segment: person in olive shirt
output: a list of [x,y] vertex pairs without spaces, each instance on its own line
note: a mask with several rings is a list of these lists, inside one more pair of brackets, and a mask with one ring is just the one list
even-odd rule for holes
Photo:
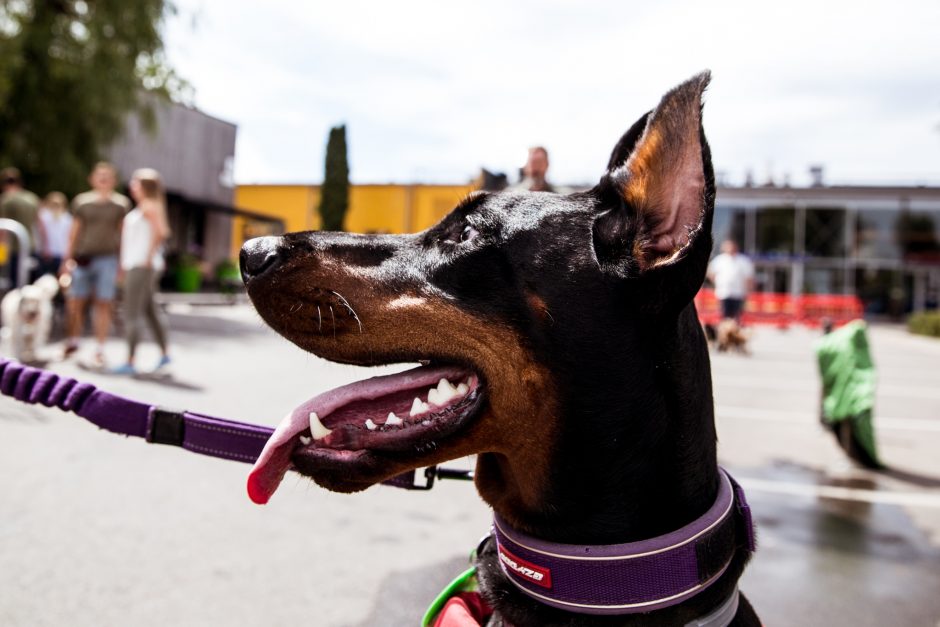
[[62,271],[71,273],[72,281],[67,300],[67,340],[64,353],[65,358],[77,351],[79,336],[83,327],[83,312],[90,298],[94,303],[94,330],[97,341],[94,366],[105,368],[103,347],[110,329],[118,271],[118,258],[123,220],[131,205],[128,198],[116,192],[117,174],[113,165],[105,162],[96,164],[88,180],[93,189],[75,197],[72,203],[74,218]]
[[[0,217],[15,220],[24,226],[30,236],[30,246],[34,245],[34,231],[37,226],[37,220],[39,200],[35,194],[23,188],[23,184],[21,174],[17,168],[4,168],[0,174],[0,185],[2,185],[2,195],[0,195]],[[14,287],[18,287],[18,256],[10,253],[9,260],[11,275]],[[0,242],[8,244],[11,240],[6,231],[0,231]]]

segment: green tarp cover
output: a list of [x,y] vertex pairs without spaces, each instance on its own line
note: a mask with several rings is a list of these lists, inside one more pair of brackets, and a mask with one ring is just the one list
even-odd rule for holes
[[869,349],[865,322],[858,320],[849,323],[819,339],[815,346],[823,387],[823,418],[828,424],[848,419],[854,420],[854,432],[859,444],[863,446],[873,459],[877,460],[872,420],[876,387],[876,373]]

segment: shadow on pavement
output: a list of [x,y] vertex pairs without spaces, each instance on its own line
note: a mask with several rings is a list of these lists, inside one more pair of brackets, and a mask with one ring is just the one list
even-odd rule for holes
[[274,332],[264,326],[260,318],[249,321],[195,313],[179,314],[171,313],[168,317],[172,343],[174,336],[178,334],[187,336],[187,343],[192,339],[197,340],[201,338],[212,339],[220,337],[237,337],[247,335],[266,335]]
[[442,562],[421,568],[393,573],[383,581],[377,590],[369,592],[369,596],[375,599],[375,603],[369,616],[363,622],[346,627],[372,627],[378,625],[417,625],[432,602],[448,583],[468,568],[468,559],[465,555],[448,559]]
[[[828,498],[810,495],[798,496],[751,490],[748,497],[757,526],[758,550],[752,563],[745,572],[741,588],[766,624],[813,625],[853,625],[857,626],[935,624],[940,612],[940,552],[903,508],[893,505]],[[877,473],[846,478],[835,477],[822,470],[789,463],[778,463],[740,473],[785,482],[819,485],[832,485],[877,490]]]
[[136,381],[156,384],[161,386],[194,391],[203,391],[205,387],[176,379],[170,374],[162,373],[140,373],[132,377]]
[[933,488],[940,487],[940,477],[926,475],[910,471],[903,470],[895,467],[889,467],[880,474],[891,477],[900,481],[921,487],[928,487]]
[[48,410],[43,407],[37,407],[23,404],[17,401],[3,397],[2,404],[2,409],[0,409],[0,420],[9,422],[26,423],[49,423]]

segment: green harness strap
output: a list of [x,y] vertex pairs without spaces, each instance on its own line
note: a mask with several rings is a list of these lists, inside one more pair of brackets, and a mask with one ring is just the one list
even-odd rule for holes
[[421,627],[430,627],[444,606],[451,597],[460,592],[472,592],[477,590],[476,567],[471,567],[452,580],[433,601],[425,613],[422,619]]

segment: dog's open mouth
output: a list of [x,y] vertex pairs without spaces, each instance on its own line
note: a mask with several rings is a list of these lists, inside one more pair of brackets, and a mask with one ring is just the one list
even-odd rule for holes
[[367,455],[386,455],[390,457],[405,457],[435,448],[441,440],[459,431],[471,422],[483,404],[484,388],[479,376],[469,369],[452,366],[422,366],[404,372],[363,380],[320,394],[293,410],[278,426],[266,444],[248,479],[248,494],[255,503],[264,504],[270,499],[288,470],[316,460],[353,464]]

